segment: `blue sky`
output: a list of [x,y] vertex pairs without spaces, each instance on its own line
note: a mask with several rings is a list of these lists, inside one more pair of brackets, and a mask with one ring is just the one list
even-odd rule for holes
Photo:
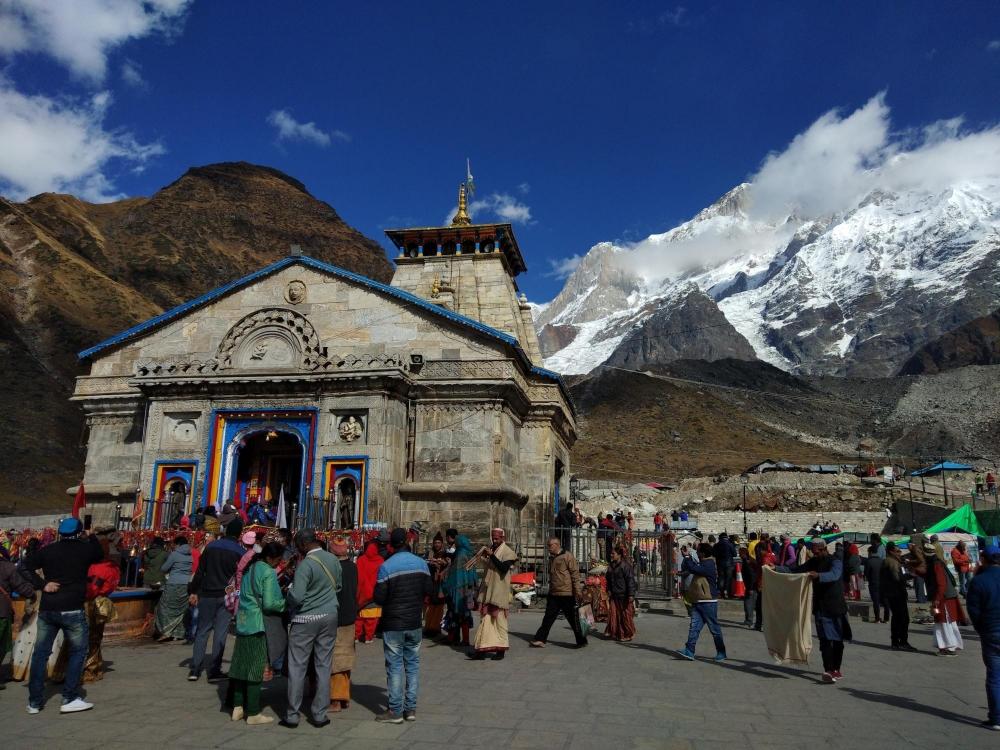
[[300,180],[352,225],[384,244],[383,228],[442,223],[451,208],[469,156],[477,180],[480,220],[512,219],[530,270],[517,281],[533,300],[549,300],[562,284],[556,270],[601,240],[634,241],[672,227],[758,171],[768,154],[781,151],[831,109],[849,116],[879,95],[894,138],[943,120],[962,117],[965,130],[990,129],[1000,122],[1000,3],[653,3],[649,2],[365,3],[297,3],[107,0],[0,0],[0,188],[17,199],[45,190],[61,190],[95,198],[151,194],[194,165],[239,159],[277,167]]

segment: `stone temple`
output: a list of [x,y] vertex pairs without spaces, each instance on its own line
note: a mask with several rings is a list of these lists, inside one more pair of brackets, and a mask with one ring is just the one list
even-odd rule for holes
[[576,437],[575,414],[560,376],[543,368],[528,305],[514,279],[527,269],[510,224],[472,224],[466,213],[463,188],[459,212],[451,226],[387,231],[399,254],[392,283],[387,285],[296,253],[123,332],[80,353],[91,372],[78,378],[73,398],[85,411],[88,430],[85,482],[89,511],[100,521],[110,520],[116,505],[126,517],[141,494],[142,524],[157,528],[199,505],[257,501],[275,507],[281,494],[304,526],[367,527],[420,523],[426,531],[453,524],[480,537],[491,527],[516,528],[550,519],[568,493],[569,454]]

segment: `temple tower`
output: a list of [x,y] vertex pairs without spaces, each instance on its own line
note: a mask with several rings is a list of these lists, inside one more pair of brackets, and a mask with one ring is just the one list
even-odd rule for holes
[[533,363],[540,365],[542,360],[527,298],[519,292],[515,279],[517,275],[527,270],[511,225],[507,223],[474,224],[468,213],[465,183],[459,187],[457,212],[449,227],[423,227],[387,230],[386,234],[398,250],[395,273],[391,285],[415,294],[436,304],[514,336]]

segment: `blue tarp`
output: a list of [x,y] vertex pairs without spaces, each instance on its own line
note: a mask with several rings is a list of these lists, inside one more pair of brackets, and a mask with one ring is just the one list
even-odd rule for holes
[[911,472],[911,476],[918,476],[935,475],[945,471],[972,471],[974,467],[970,465],[947,461],[929,467],[916,470]]

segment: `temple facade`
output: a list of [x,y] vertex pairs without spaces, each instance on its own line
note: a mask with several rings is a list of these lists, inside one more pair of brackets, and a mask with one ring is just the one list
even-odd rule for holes
[[78,378],[73,398],[85,411],[88,430],[85,482],[90,512],[109,520],[117,504],[126,517],[141,494],[141,523],[157,528],[200,505],[258,502],[275,510],[281,497],[304,525],[351,527],[420,523],[426,530],[454,525],[480,535],[493,525],[513,530],[551,517],[568,493],[569,453],[577,434],[572,402],[558,375],[543,369],[529,308],[514,279],[527,269],[510,224],[472,224],[465,215],[464,194],[453,226],[393,230],[386,233],[399,251],[394,278],[389,286],[297,253],[136,326],[80,353],[91,371]]

